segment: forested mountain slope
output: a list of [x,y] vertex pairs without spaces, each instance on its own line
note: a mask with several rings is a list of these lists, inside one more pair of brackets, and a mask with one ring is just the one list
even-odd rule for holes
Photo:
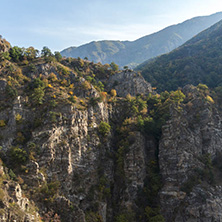
[[171,51],[184,43],[193,37],[200,32],[208,28],[217,22],[222,19],[222,12],[207,16],[196,17],[179,24],[170,26],[160,31],[150,35],[148,35],[131,42],[129,41],[103,41],[93,42],[77,47],[71,47],[63,50],[61,53],[63,56],[76,58],[78,57],[83,58],[87,57],[91,61],[97,62],[101,62],[102,64],[114,62],[121,67],[125,66],[134,67],[139,64],[149,59],[157,56]]
[[212,88],[222,85],[222,75],[221,71],[222,67],[222,21],[218,22],[218,23],[194,37],[183,45],[172,52],[158,57],[152,61],[149,61],[137,67],[137,70],[141,70],[143,77],[149,82],[159,90],[174,90],[187,84],[192,84],[196,85],[202,83],[206,84]]

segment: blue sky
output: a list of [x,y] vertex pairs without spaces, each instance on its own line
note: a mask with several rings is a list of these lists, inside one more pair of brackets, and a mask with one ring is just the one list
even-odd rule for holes
[[13,46],[17,45],[21,47],[26,47],[33,46],[38,49],[42,49],[43,46],[47,46],[53,51],[59,51],[70,46],[78,46],[92,41],[105,40],[133,40],[160,30],[170,25],[179,23],[196,16],[207,15],[222,11],[222,0],[127,0],[36,0],[0,0],[1,9],[0,18],[0,34],[10,42]]

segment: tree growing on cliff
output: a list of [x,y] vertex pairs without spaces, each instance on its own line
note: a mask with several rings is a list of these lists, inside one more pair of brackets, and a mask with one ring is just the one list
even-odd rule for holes
[[53,61],[55,61],[55,57],[51,51],[48,47],[44,46],[42,50],[41,51],[41,55],[44,59],[45,61],[49,63]]
[[59,53],[61,52],[55,51],[54,54],[55,57],[58,62],[60,62],[62,59],[62,55]]
[[27,59],[31,61],[35,59],[35,57],[36,59],[39,53],[39,50],[38,50],[33,47],[30,47],[26,49],[25,48],[24,55]]
[[12,60],[12,61],[17,62],[22,61],[23,59],[23,52],[22,48],[18,47],[19,46],[15,46],[13,47],[9,50],[9,52],[10,56]]
[[52,54],[51,50],[47,47],[45,45],[41,51],[42,58],[43,57],[47,57],[52,56]]
[[119,69],[118,65],[113,62],[110,64],[111,69],[114,71],[118,71]]
[[108,123],[101,121],[98,128],[100,134],[105,137],[109,134],[111,127]]
[[43,88],[41,87],[37,87],[39,88],[35,88],[33,93],[32,96],[33,102],[38,105],[43,104],[43,100],[45,93]]

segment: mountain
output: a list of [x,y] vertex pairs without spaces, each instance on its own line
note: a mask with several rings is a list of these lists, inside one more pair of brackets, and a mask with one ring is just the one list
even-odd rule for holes
[[87,57],[90,61],[99,62],[104,64],[114,62],[122,67],[126,65],[130,67],[134,67],[139,64],[149,59],[157,56],[171,51],[184,43],[193,37],[200,32],[208,28],[217,22],[222,19],[222,12],[221,12],[208,16],[196,17],[179,24],[170,26],[160,31],[150,35],[145,36],[134,41],[103,41],[93,42],[77,47],[70,47],[61,51],[62,56],[78,58],[77,57],[83,58]]
[[168,54],[158,57],[152,61],[148,61],[140,65],[136,69],[141,71],[144,78],[161,91],[166,90],[173,90],[178,88],[176,87],[182,87],[188,84],[192,84],[196,85],[200,83],[206,84],[212,88],[222,85],[222,76],[221,72],[222,56],[222,20],[208,29],[202,32],[195,37],[190,40],[180,47]]
[[[41,55],[32,47],[25,49],[17,46],[13,47],[5,40],[0,38],[0,221],[9,222],[13,221],[26,222],[41,221],[68,222],[148,222],[221,221],[222,203],[222,107],[221,103],[222,91],[210,91],[206,85],[200,84],[196,86],[188,85],[175,91],[158,93],[144,79],[141,74],[130,70],[115,72],[108,66],[81,59],[63,58],[56,52],[54,56],[47,47],[43,48]],[[209,38],[212,38],[212,31],[208,31]]]

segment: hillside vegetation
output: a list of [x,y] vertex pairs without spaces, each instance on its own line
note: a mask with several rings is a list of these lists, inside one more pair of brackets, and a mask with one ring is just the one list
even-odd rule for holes
[[221,46],[222,38],[222,20],[216,24],[208,29],[199,34],[187,42],[182,46],[170,53],[162,56],[158,57],[152,61],[149,61],[137,67],[137,70],[140,70],[145,79],[158,89],[158,91],[169,90],[174,90],[187,84],[197,85],[201,83],[205,84],[212,88],[222,85],[222,44]]

